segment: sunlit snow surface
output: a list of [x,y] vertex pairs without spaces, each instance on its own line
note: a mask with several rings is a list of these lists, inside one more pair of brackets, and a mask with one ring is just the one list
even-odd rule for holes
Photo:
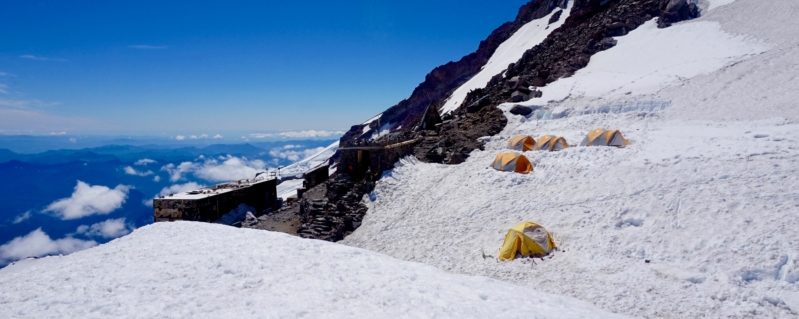
[[[506,113],[510,123],[500,135],[487,139],[486,151],[475,151],[465,163],[452,166],[420,163],[408,157],[378,183],[373,195],[363,200],[370,208],[361,227],[343,242],[407,260],[423,262],[451,272],[488,276],[590,301],[609,311],[650,318],[795,318],[799,316],[799,181],[799,80],[799,24],[792,13],[799,12],[799,2],[739,0],[708,12],[698,19],[659,30],[650,22],[619,40],[618,46],[595,55],[585,69],[542,88],[544,98],[522,103],[540,108],[530,120]],[[506,142],[514,133],[563,135],[572,145],[578,144],[589,130],[599,127],[618,128],[633,142],[627,149],[573,147],[561,152],[525,152],[535,165],[535,171],[528,175],[499,172],[488,167],[497,152],[506,149]],[[553,232],[561,251],[544,261],[498,263],[482,254],[496,254],[506,229],[523,219],[539,222]],[[501,106],[506,112],[512,105]]]
[[592,57],[588,66],[580,70],[573,76],[558,80],[542,88],[543,96],[522,104],[531,105],[563,100],[568,97],[588,97],[617,98],[632,94],[637,95],[653,93],[667,85],[677,83],[681,80],[716,71],[724,66],[765,50],[765,46],[755,40],[725,33],[717,22],[702,21],[675,25],[664,29],[658,29],[654,18],[627,35],[617,38],[618,44],[610,50],[600,52]]
[[397,260],[377,253],[322,241],[303,239],[283,234],[258,230],[240,229],[214,224],[182,222],[148,225],[127,236],[98,247],[61,257],[49,257],[34,261],[25,261],[0,270],[0,318],[107,318],[111,317],[164,318],[399,318],[463,317],[477,318],[622,318],[598,309],[590,304],[567,297],[557,296],[487,278],[451,274],[427,265]]

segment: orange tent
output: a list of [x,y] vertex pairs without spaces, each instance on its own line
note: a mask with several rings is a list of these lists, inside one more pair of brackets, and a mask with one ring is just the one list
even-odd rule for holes
[[564,149],[569,147],[568,143],[563,137],[551,135],[545,135],[540,137],[539,137],[535,146],[535,150],[541,150],[556,151]]
[[503,152],[498,154],[497,154],[492,166],[496,170],[526,174],[533,171],[534,167],[532,163],[523,155],[518,153],[512,152]]
[[581,143],[582,146],[610,146],[623,147],[629,144],[629,142],[622,134],[619,130],[615,130],[603,129],[599,128],[591,131]]
[[532,150],[535,146],[536,142],[531,136],[525,135],[516,135],[511,138],[508,143],[508,147],[514,150],[521,151],[528,151]]

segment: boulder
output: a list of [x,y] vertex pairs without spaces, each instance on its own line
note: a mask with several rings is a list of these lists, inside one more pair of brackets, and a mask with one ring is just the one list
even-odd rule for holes
[[511,107],[510,113],[516,115],[526,116],[530,115],[533,111],[533,109],[529,107],[525,106],[517,105],[512,108]]

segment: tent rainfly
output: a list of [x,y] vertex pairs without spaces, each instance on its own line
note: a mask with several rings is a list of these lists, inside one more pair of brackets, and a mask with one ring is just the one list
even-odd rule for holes
[[622,134],[619,130],[611,130],[598,128],[593,130],[589,132],[585,139],[581,142],[580,146],[610,146],[623,147],[629,144],[629,142]]
[[525,135],[516,135],[511,138],[508,143],[508,148],[519,151],[528,151],[532,150],[536,145],[536,141],[531,136]]
[[540,137],[539,137],[537,141],[535,146],[535,150],[558,151],[570,147],[564,137],[549,135],[545,135]]
[[498,254],[499,259],[503,261],[513,260],[519,257],[542,257],[547,255],[556,248],[554,241],[551,234],[539,224],[528,221],[524,221],[517,224],[508,230],[503,243]]
[[509,172],[514,172],[523,174],[527,174],[533,170],[533,164],[523,155],[518,153],[512,152],[502,152],[497,154],[493,163],[492,162],[492,167],[497,170]]

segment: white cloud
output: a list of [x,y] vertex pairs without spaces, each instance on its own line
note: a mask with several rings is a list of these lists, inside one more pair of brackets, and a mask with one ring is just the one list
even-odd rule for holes
[[153,177],[153,181],[157,183],[161,181],[161,177],[160,175],[156,175]]
[[134,164],[134,165],[139,166],[146,166],[148,165],[158,163],[155,160],[147,158],[142,158],[144,159],[137,160]]
[[268,152],[272,157],[286,159],[293,162],[298,161],[322,151],[325,147],[312,148],[303,150],[299,149],[297,145],[286,145],[281,148],[273,149]]
[[23,54],[25,55],[20,55],[19,58],[35,61],[52,62],[64,62],[68,60],[61,58],[48,57],[40,56],[29,54]]
[[125,166],[123,170],[127,175],[140,176],[142,177],[149,176],[154,174],[154,172],[150,170],[144,171],[139,171],[134,168],[131,166]]
[[[177,165],[171,163],[166,165],[161,168],[162,171],[166,171],[170,176],[170,181],[176,182],[182,179],[188,174],[192,174],[197,177],[213,182],[221,182],[254,177],[256,173],[261,172],[267,169],[266,162],[259,160],[250,160],[246,158],[230,156],[221,156],[217,159],[206,159],[201,162],[183,162]],[[197,160],[204,160],[203,156]]]
[[195,170],[196,164],[191,162],[183,162],[178,165],[173,165],[175,164],[170,163],[166,165],[161,168],[162,171],[166,171],[170,176],[170,181],[175,182],[183,178],[183,174],[189,173]]
[[337,137],[344,134],[344,131],[313,130],[303,130],[301,131],[289,131],[274,133],[252,133],[247,136],[248,137],[242,136],[242,139],[252,138],[255,139],[272,139],[276,138],[291,139],[302,139],[325,138]]
[[133,45],[129,45],[128,48],[140,50],[161,50],[166,49],[169,47],[165,45],[159,45],[139,44],[135,44]]
[[224,137],[220,134],[216,134],[212,136],[206,133],[203,133],[199,134],[180,134],[175,136],[175,140],[179,141],[190,140],[195,140],[216,139],[223,139]]
[[8,86],[4,84],[0,83],[0,94],[7,94],[8,92]]
[[12,222],[14,224],[18,224],[23,222],[29,219],[32,215],[32,211],[28,210],[29,211],[24,212],[16,217],[15,218]]
[[85,236],[108,238],[117,238],[125,235],[131,232],[133,227],[125,223],[126,218],[120,218],[116,219],[111,219],[91,225],[82,225],[77,228],[76,232]]
[[53,212],[59,215],[59,217],[65,220],[77,219],[87,216],[98,214],[107,214],[121,207],[127,198],[129,187],[124,185],[119,185],[112,189],[105,186],[93,186],[78,180],[71,197],[60,199],[47,206],[44,212]]
[[217,182],[228,181],[232,180],[253,178],[256,173],[266,170],[266,164],[260,160],[248,160],[245,158],[233,157],[231,156],[220,163],[216,160],[208,160],[196,169],[195,175],[206,180]]
[[17,237],[10,241],[0,247],[0,264],[4,264],[10,262],[30,257],[39,257],[47,255],[60,254],[66,254],[92,247],[98,244],[94,241],[81,240],[70,237],[54,240],[39,228],[24,236]]

